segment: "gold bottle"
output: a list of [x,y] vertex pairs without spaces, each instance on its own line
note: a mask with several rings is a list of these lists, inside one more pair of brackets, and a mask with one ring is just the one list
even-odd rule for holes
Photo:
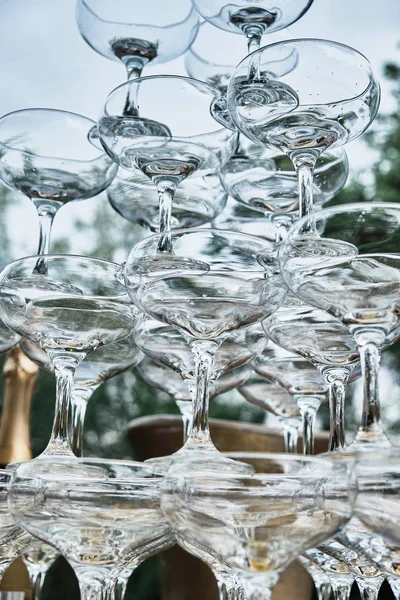
[[[4,390],[0,423],[0,464],[2,468],[9,463],[25,461],[32,458],[30,435],[30,412],[33,389],[37,378],[39,369],[23,352],[18,345],[7,353],[3,369],[4,379]],[[23,561],[19,558],[13,562],[2,578],[0,586],[0,592],[24,592],[24,600],[30,600],[31,596],[30,581],[29,576]]]

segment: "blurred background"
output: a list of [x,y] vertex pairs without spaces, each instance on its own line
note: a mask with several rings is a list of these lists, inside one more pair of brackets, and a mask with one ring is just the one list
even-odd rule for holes
[[[22,108],[45,107],[69,110],[96,119],[108,93],[125,79],[124,67],[97,54],[82,40],[75,23],[75,0],[0,0],[0,34],[1,78],[0,115]],[[382,0],[379,4],[366,0],[316,0],[304,17],[290,29],[292,37],[311,37],[331,39],[351,45],[366,55],[382,84],[382,103],[379,117],[366,135],[346,146],[350,162],[350,176],[346,187],[332,203],[374,200],[400,202],[400,4],[398,0]],[[99,387],[89,405],[85,430],[85,455],[113,458],[135,458],[124,434],[127,424],[136,417],[153,414],[178,413],[174,401],[164,394],[151,388],[130,370]],[[136,241],[143,236],[143,231],[126,221],[110,207],[104,193],[90,200],[66,205],[54,222],[51,251],[85,254],[122,262]],[[36,253],[38,234],[37,216],[33,204],[23,196],[0,187],[0,268],[15,258]],[[383,420],[389,434],[395,440],[400,432],[400,345],[395,345],[384,353],[381,386]],[[45,448],[50,433],[54,407],[54,378],[41,372],[34,394],[31,421],[33,455],[39,454]],[[237,393],[233,392],[215,399],[210,416],[252,422],[264,422],[264,412],[248,404]],[[160,596],[158,577],[158,561],[156,557],[142,565],[131,579],[126,599],[158,600]],[[44,599],[73,600],[80,595],[72,570],[60,559],[51,570],[46,582]],[[361,391],[359,383],[350,385],[346,416],[349,441],[356,428],[361,410]],[[185,74],[183,57],[167,64],[146,67],[146,75],[158,73]],[[318,425],[321,430],[328,427],[328,415],[322,411]],[[242,44],[245,55],[245,40],[237,35],[237,44]],[[267,423],[274,425],[272,416]]]

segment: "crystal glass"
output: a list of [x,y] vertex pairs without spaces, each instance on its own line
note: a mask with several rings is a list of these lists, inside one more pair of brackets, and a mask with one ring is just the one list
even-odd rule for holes
[[[184,55],[186,72],[190,77],[211,84],[226,93],[229,80],[237,65],[244,57],[244,48],[239,44],[236,35],[216,27],[205,20],[200,26],[194,42]],[[276,75],[281,75],[289,71],[295,66],[297,59],[296,53],[292,53],[276,63],[269,66]],[[280,30],[275,34],[268,34],[268,43],[291,38],[289,30]]]
[[344,412],[345,394],[345,389],[350,376],[355,366],[359,364],[359,359],[357,347],[348,327],[340,321],[328,313],[305,304],[289,293],[284,303],[276,313],[263,322],[263,326],[271,340],[276,344],[290,352],[294,352],[311,362],[323,375],[329,391],[330,417],[331,432],[329,446],[330,451],[343,449],[345,444]]
[[400,258],[396,241],[400,222],[400,207],[396,204],[363,203],[342,205],[320,211],[302,219],[292,226],[287,240],[281,249],[282,273],[289,287],[304,302],[328,312],[343,322],[351,331],[359,351],[364,384],[364,401],[362,423],[355,442],[358,446],[376,444],[378,448],[390,444],[381,425],[378,386],[378,378],[380,359],[380,349],[385,342],[386,336],[398,322],[398,306],[400,294]]
[[[269,150],[265,150],[261,156],[241,157],[237,156],[229,160],[220,170],[221,181],[227,193],[237,201],[265,215],[270,215],[276,231],[276,240],[279,241],[286,236],[286,231],[298,217],[299,205],[299,194],[297,176],[291,161],[286,155]],[[321,206],[330,200],[339,193],[346,183],[349,168],[347,155],[343,149],[339,148],[335,150],[328,151],[318,158],[314,171],[313,186],[313,194],[314,204]]]
[[223,0],[193,0],[194,5],[201,16],[213,25],[227,31],[245,35],[248,42],[248,51],[251,52],[260,46],[262,36],[282,29],[294,23],[309,9],[314,0],[301,0],[294,3],[289,0],[276,0],[272,2],[265,0],[235,0],[234,4]]
[[229,567],[242,582],[247,600],[268,600],[271,596],[271,591],[285,567],[308,548],[330,537],[349,517],[351,513],[347,490],[348,475],[345,465],[324,459],[286,455],[253,453],[235,453],[228,456],[246,463],[253,468],[252,474],[226,473],[210,468],[201,472],[185,471],[185,463],[178,462],[175,469],[168,474],[161,494],[161,506],[177,535],[177,541],[186,549],[214,567],[220,563]]
[[[138,345],[143,352],[152,359],[150,363],[145,363],[139,371],[144,379],[151,384],[152,380],[155,385],[173,396],[181,412],[184,426],[184,442],[186,442],[192,427],[193,413],[193,405],[196,395],[196,363],[188,341],[179,330],[167,324],[147,316],[143,314],[135,329],[135,338]],[[254,358],[262,351],[267,341],[259,324],[244,329],[232,332],[221,344],[216,353],[213,367],[210,376],[210,399],[218,395],[234,389],[246,380],[250,371],[241,367]],[[169,370],[173,370],[179,377],[173,377]]]
[[[270,342],[261,355],[252,362],[253,369],[261,377],[280,386],[289,393],[297,404],[303,420],[303,449],[305,454],[314,454],[314,431],[317,412],[321,404],[327,400],[328,389],[323,377],[317,369],[307,360]],[[292,402],[287,406],[292,407]]]
[[[52,223],[57,211],[68,202],[92,198],[108,187],[116,173],[116,167],[112,160],[105,154],[96,138],[96,123],[88,118],[77,114],[59,110],[38,108],[15,111],[0,118],[0,181],[12,189],[21,192],[31,200],[36,207],[39,219],[40,231],[38,254],[47,254],[49,250]],[[45,268],[44,261],[37,263]]]
[[[182,417],[184,434],[183,441],[185,445],[191,431],[193,418],[193,403],[195,399],[195,392],[193,380],[185,380],[176,372],[172,370],[164,364],[155,361],[147,357],[137,366],[136,371],[143,380],[150,385],[154,386],[172,396],[177,405]],[[210,400],[219,395],[235,389],[239,386],[244,384],[250,374],[250,368],[246,365],[232,369],[210,383]],[[169,456],[167,459],[150,459],[150,462],[157,460],[157,467],[164,465],[169,466],[171,459]]]
[[63,255],[47,255],[46,260],[46,274],[36,272],[37,256],[20,259],[8,265],[0,274],[0,315],[6,324],[20,335],[37,344],[45,351],[53,362],[57,383],[56,409],[51,438],[45,454],[71,453],[68,437],[68,413],[75,370],[88,353],[106,344],[118,341],[129,334],[133,326],[133,316],[124,285],[119,282],[120,266],[107,261],[79,256]]
[[[105,150],[118,165],[134,173],[138,171],[147,176],[157,188],[160,205],[160,232],[170,231],[172,203],[176,189],[183,180],[194,174],[201,175],[219,168],[232,154],[237,142],[237,131],[224,126],[230,124],[225,106],[225,99],[217,89],[199,81],[183,77],[162,75],[137,79],[117,87],[107,98],[98,122],[98,132]],[[130,115],[126,115],[125,107],[128,96],[131,108]]]
[[[108,380],[136,366],[143,358],[143,354],[135,343],[134,333],[134,327],[125,338],[117,342],[108,344],[88,354],[78,366],[74,375],[71,394],[71,444],[73,452],[78,456],[83,456],[83,442],[84,424],[87,406],[90,399],[99,386]],[[35,343],[24,338],[21,342],[21,348],[28,357],[42,368],[50,372],[55,373],[54,365],[49,355]]]
[[[254,141],[288,155],[296,170],[299,182],[299,203],[300,217],[308,214],[313,209],[313,171],[318,157],[327,150],[341,146],[360,136],[368,127],[376,116],[380,99],[380,89],[367,59],[355,49],[336,42],[314,39],[296,39],[269,45],[250,55],[238,65],[228,87],[228,105],[232,118],[241,132]],[[269,71],[269,64],[286,55],[290,51],[297,52],[298,60],[295,68],[281,77],[276,77]]]
[[239,391],[246,400],[252,404],[262,408],[277,418],[283,433],[286,453],[297,453],[298,433],[302,423],[301,416],[296,402],[292,395],[282,387],[271,382],[253,372],[244,384],[239,387]]
[[204,450],[204,457],[208,452],[215,455],[208,428],[209,385],[219,347],[232,332],[259,322],[278,308],[286,293],[280,276],[266,267],[272,259],[271,244],[255,237],[219,230],[180,230],[170,234],[171,253],[159,253],[160,235],[153,235],[135,245],[127,261],[125,269],[126,285],[133,302],[142,310],[154,318],[177,328],[187,340],[193,354],[196,367],[196,397],[192,432],[185,447],[186,453],[190,449]]
[[173,545],[174,539],[171,530],[161,512],[159,503],[161,476],[142,463],[51,456],[20,464],[13,475],[9,493],[9,505],[14,519],[29,532],[55,547],[67,558],[77,575],[81,590],[81,600],[107,600],[113,598],[113,582],[124,569],[133,569],[145,559]]
[[[196,367],[193,354],[188,343],[188,338],[178,329],[161,321],[152,318],[142,313],[138,320],[134,333],[136,343],[145,354],[155,361],[164,365],[178,373],[189,385],[195,383],[196,373]],[[264,350],[268,340],[259,324],[250,326],[233,331],[223,339],[217,350],[210,379],[215,382],[224,374],[247,363],[252,360]]]
[[163,63],[178,57],[189,48],[196,36],[199,23],[199,18],[190,0],[174,0],[166,11],[164,0],[151,0],[140,3],[133,3],[129,0],[113,0],[110,4],[109,0],[77,0],[76,17],[79,30],[85,41],[96,51],[107,58],[122,62],[126,69],[128,78],[140,77],[143,69],[148,64]]
[[[175,193],[171,209],[171,229],[200,227],[212,221],[223,211],[227,201],[227,194],[216,174],[207,174],[201,177],[192,177],[181,182]],[[131,222],[136,223],[153,233],[159,233],[159,197],[153,182],[145,175],[139,172],[133,173],[120,168],[116,177],[107,190],[108,199],[112,207],[124,218]]]

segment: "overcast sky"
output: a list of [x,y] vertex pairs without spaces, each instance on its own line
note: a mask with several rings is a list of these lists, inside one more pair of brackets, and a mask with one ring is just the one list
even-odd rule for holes
[[[0,46],[1,76],[0,115],[18,109],[32,107],[50,107],[73,111],[96,119],[105,98],[112,89],[125,80],[125,74],[123,66],[100,56],[88,46],[80,36],[75,23],[75,0],[0,0]],[[400,52],[397,45],[400,40],[400,0],[382,0],[378,3],[367,0],[316,0],[306,15],[291,28],[294,37],[317,37],[335,40],[348,44],[367,55],[380,80],[382,73],[382,65],[389,60],[400,60]],[[18,227],[19,237],[23,230],[24,246],[35,252],[37,233],[34,226],[35,212],[29,201],[21,195],[16,195],[14,219],[19,221]],[[76,215],[84,213],[89,219],[95,200],[79,203],[73,203],[62,209],[55,226],[55,236],[66,232]],[[161,73],[185,74],[182,58],[170,63],[147,67],[146,74]],[[349,146],[350,163],[353,170],[362,167],[367,155],[360,151],[359,142],[352,142]],[[382,110],[387,111],[393,107],[390,96],[390,87],[383,83]],[[175,0],[165,0],[166,10],[169,3]],[[146,0],[132,0],[133,7],[136,2]],[[23,222],[29,222],[29,227],[23,226]],[[238,35],[238,43],[243,43]]]

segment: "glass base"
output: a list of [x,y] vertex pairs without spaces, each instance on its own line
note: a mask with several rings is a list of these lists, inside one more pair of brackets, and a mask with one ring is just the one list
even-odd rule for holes
[[254,472],[254,466],[229,458],[217,450],[211,441],[207,443],[196,443],[193,441],[188,441],[181,449],[173,454],[168,456],[152,458],[144,461],[162,473],[164,473],[170,469],[201,471],[211,471],[220,470],[222,474],[248,474]]

